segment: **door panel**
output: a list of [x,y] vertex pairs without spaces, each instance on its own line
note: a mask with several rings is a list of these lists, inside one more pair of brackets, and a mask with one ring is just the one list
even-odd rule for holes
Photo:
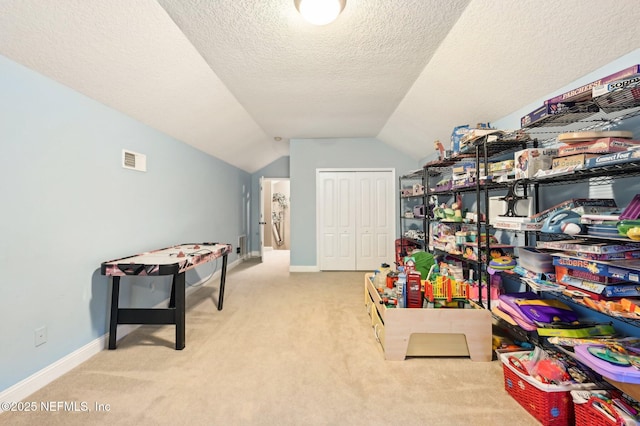
[[383,263],[393,262],[393,237],[395,230],[395,224],[392,220],[394,208],[392,190],[394,182],[391,172],[358,172],[356,178],[360,192],[358,217],[361,218],[356,231],[360,243],[356,248],[356,270],[375,270]]
[[320,210],[323,214],[318,218],[320,222],[322,243],[320,261],[320,269],[325,270],[355,270],[355,219],[354,214],[355,210],[354,195],[354,173],[340,172],[338,173],[320,173],[320,189],[322,196]]
[[394,205],[393,190],[394,181],[392,172],[375,172],[356,171],[352,172],[318,172],[318,191],[321,195],[318,200],[319,224],[320,234],[319,261],[321,270],[360,270],[369,271],[377,269],[381,263],[388,263],[394,260],[393,250],[395,227],[393,216]]

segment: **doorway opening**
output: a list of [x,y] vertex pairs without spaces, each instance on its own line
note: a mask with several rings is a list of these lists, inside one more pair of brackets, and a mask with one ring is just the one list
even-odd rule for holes
[[[280,258],[285,257],[288,261],[291,246],[290,229],[291,218],[290,181],[288,178],[262,178],[260,199],[261,203],[261,216],[260,220],[261,228],[261,256],[263,261],[276,257]],[[269,252],[278,252],[270,256]]]

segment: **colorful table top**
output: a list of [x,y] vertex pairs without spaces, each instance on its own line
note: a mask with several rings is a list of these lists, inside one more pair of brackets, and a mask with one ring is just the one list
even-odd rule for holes
[[103,262],[101,266],[101,274],[108,276],[118,276],[137,275],[144,276],[177,274],[231,253],[232,245],[223,243],[189,243],[182,244]]

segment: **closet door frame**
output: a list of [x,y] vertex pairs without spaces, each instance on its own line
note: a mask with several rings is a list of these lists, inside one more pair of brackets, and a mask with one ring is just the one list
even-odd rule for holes
[[[395,218],[396,206],[396,196],[393,195],[397,192],[396,183],[395,168],[317,168],[316,173],[316,262],[319,270],[322,271],[322,262],[323,244],[321,211],[323,204],[323,195],[321,187],[320,173],[363,172],[382,172],[389,173],[391,187],[393,190],[389,200],[388,209],[388,213],[391,218]],[[389,255],[389,261],[394,261],[393,246],[393,242],[397,227],[396,220],[392,220],[393,227],[388,245],[390,250]]]

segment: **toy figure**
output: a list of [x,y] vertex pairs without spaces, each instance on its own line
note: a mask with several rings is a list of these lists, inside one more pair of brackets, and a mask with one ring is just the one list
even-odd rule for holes
[[477,260],[477,258],[472,248],[473,247],[466,247],[465,250],[465,252],[463,256],[464,257],[471,260]]
[[439,158],[437,158],[441,161],[445,159],[445,149],[442,143],[438,140],[437,139],[434,143],[435,148],[438,153]]
[[453,217],[449,219],[454,222],[461,222],[463,221],[462,214],[459,203],[453,203],[452,206],[454,213]]
[[505,255],[504,251],[500,248],[491,248],[490,251],[490,255],[492,259],[495,259],[500,257],[505,256]]

